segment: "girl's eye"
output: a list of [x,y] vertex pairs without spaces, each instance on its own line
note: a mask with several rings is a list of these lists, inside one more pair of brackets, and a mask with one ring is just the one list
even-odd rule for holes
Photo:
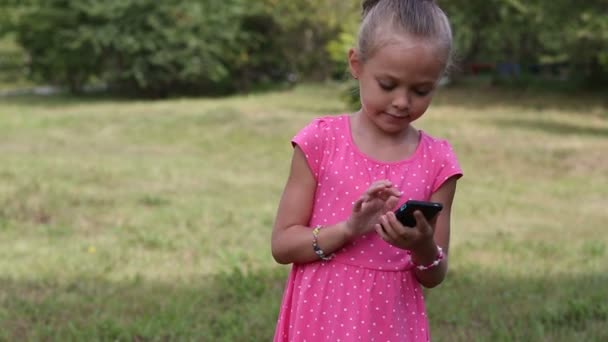
[[429,94],[431,92],[427,90],[421,91],[423,90],[414,90],[415,93],[420,96],[425,96]]
[[392,84],[389,84],[381,82],[379,82],[380,87],[384,90],[389,91],[393,90],[396,87]]

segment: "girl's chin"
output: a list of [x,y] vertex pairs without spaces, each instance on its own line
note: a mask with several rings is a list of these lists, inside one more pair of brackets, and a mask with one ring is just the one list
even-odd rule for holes
[[409,127],[411,121],[409,115],[399,116],[390,114],[384,111],[380,111],[370,116],[370,117],[375,124],[384,131],[388,133],[397,133],[401,132]]
[[391,126],[397,126],[403,128],[407,127],[411,121],[409,115],[401,116],[397,116],[383,112],[378,116],[380,117],[382,121]]

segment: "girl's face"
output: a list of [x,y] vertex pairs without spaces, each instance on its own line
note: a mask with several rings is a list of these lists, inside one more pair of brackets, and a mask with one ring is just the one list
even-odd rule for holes
[[393,39],[390,43],[376,49],[372,56],[363,62],[356,50],[352,49],[349,53],[349,63],[353,76],[359,80],[362,109],[363,114],[370,118],[380,129],[388,133],[399,133],[408,128],[409,124],[423,115],[429,106],[436,87],[445,67],[445,60],[440,57],[444,55],[436,44],[410,38],[406,39]]

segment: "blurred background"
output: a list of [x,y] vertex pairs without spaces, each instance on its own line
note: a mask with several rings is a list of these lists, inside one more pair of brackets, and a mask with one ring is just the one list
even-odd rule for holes
[[[346,75],[345,53],[354,43],[360,11],[358,1],[307,0],[290,1],[258,0],[171,0],[159,2],[138,0],[114,1],[4,0],[0,14],[2,42],[0,46],[0,70],[3,86],[21,84],[52,85],[77,93],[101,89],[139,96],[155,98],[177,95],[220,95],[268,88],[305,81],[344,80]],[[570,1],[471,0],[467,1],[452,0],[441,3],[453,22],[456,40],[457,62],[453,78],[483,75],[495,82],[524,86],[538,83],[593,88],[608,85],[608,24],[605,0],[592,0],[574,4]]]
[[[1,0],[0,9],[0,341],[270,341],[289,267],[277,265],[270,255],[270,234],[278,201],[289,170],[290,138],[314,117],[353,111],[359,101],[347,70],[346,53],[355,42],[360,10],[360,1],[328,0]],[[439,2],[452,20],[456,45],[456,62],[429,110],[415,126],[452,142],[464,171],[454,204],[449,276],[440,287],[426,292],[433,339],[437,341],[608,341],[608,154],[608,3],[604,0],[573,1],[559,0],[452,0]]]

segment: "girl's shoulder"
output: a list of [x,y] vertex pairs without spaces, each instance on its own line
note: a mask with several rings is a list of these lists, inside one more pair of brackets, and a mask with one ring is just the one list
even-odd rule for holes
[[323,141],[334,140],[336,136],[343,136],[348,130],[348,114],[341,114],[339,115],[332,115],[320,116],[313,119],[296,133],[294,139],[298,140],[319,141],[319,142]]
[[421,131],[421,137],[423,144],[423,150],[422,157],[428,168],[433,171],[428,173],[433,175],[434,179],[432,183],[432,192],[434,192],[447,180],[452,177],[459,178],[463,176],[463,172],[454,149],[448,140],[443,138],[434,137]]
[[332,130],[336,131],[341,130],[347,128],[348,120],[348,114],[340,114],[336,115],[330,115],[320,116],[313,119],[302,129]]
[[451,144],[447,139],[433,136],[429,134],[424,131],[420,130],[421,140],[422,143],[425,148],[427,153],[436,154],[446,153],[449,152],[453,153],[454,150]]
[[335,146],[336,143],[343,141],[348,129],[348,117],[346,113],[342,115],[331,115],[318,117],[313,119],[294,136],[291,141],[293,147],[298,146],[303,152],[311,170],[317,178],[322,167],[322,165],[327,159],[327,155],[331,146]]

